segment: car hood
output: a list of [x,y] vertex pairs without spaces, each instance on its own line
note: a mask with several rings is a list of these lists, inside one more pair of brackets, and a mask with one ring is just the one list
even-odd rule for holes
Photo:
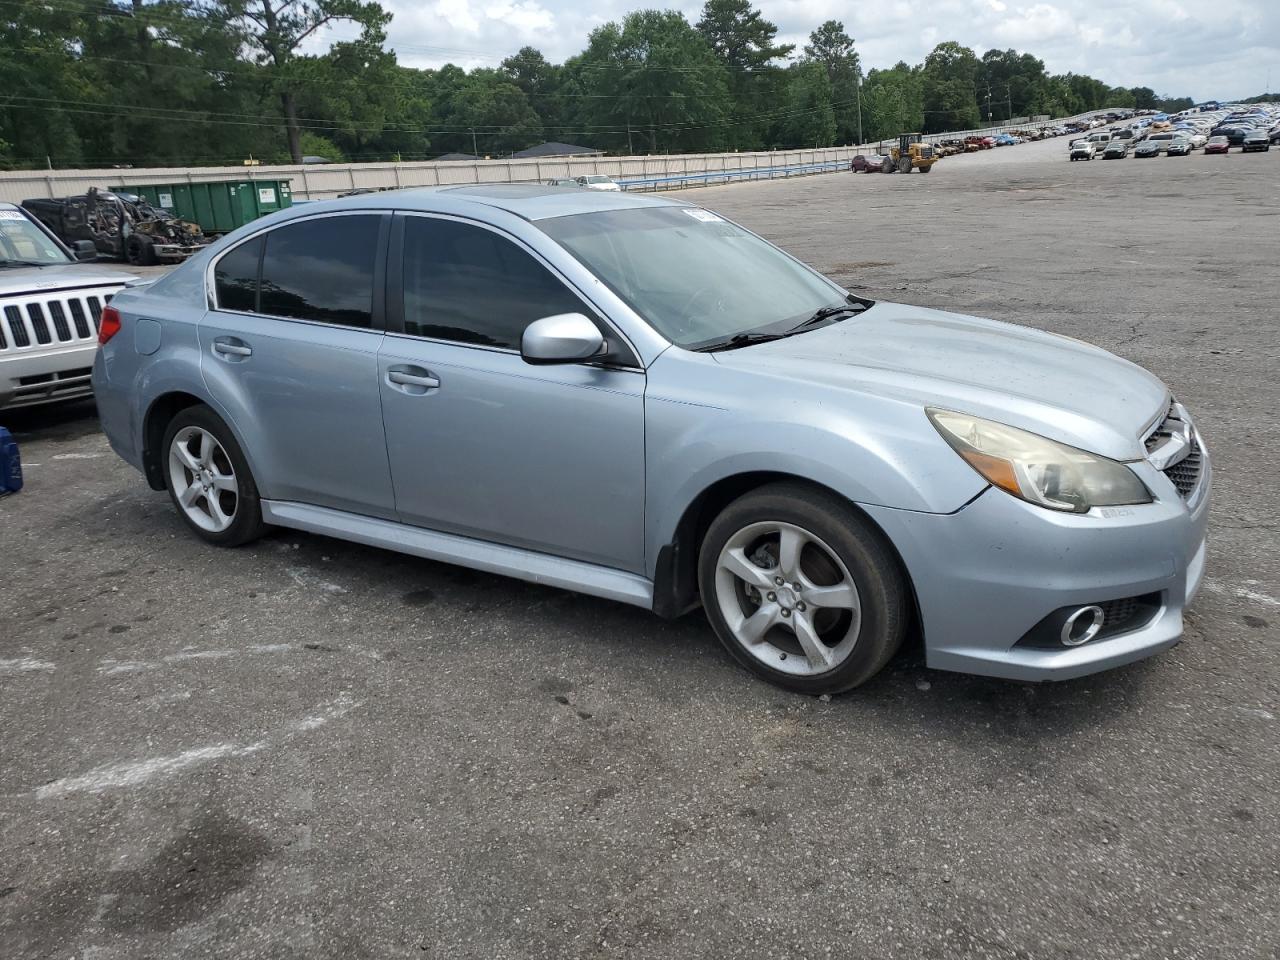
[[71,264],[36,267],[0,267],[0,297],[29,293],[42,293],[61,290],[101,286],[121,286],[137,278],[123,273],[96,268],[91,264]]
[[918,407],[939,406],[1010,424],[1113,459],[1134,460],[1146,456],[1141,437],[1168,407],[1170,392],[1160,380],[1138,366],[1097,347],[1073,339],[1002,322],[893,303],[879,303],[855,317],[779,340],[712,354],[720,363],[769,377],[822,384],[851,393],[871,393]]

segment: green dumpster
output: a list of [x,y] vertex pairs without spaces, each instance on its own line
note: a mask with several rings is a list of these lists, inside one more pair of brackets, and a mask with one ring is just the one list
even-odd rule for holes
[[229,232],[265,214],[289,207],[292,203],[290,180],[263,180],[196,181],[161,184],[124,185],[110,188],[113,192],[137,194],[153,205],[161,208],[184,220],[198,223],[206,234],[220,234]]

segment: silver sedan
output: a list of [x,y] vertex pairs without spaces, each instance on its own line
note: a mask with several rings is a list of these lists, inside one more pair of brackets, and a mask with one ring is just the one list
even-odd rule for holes
[[1210,472],[1208,453],[1189,415],[1155,376],[1094,346],[1020,326],[865,298],[843,289],[736,223],[686,202],[624,194],[500,184],[367,195],[280,212],[239,229],[153,285],[124,290],[104,313],[93,377],[103,426],[114,449],[164,491],[197,538],[223,548],[245,544],[277,524],[601,596],[674,618],[700,605],[731,656],[764,679],[807,694],[842,692],[876,675],[911,632],[922,635],[929,666],[1017,679],[1068,679],[1135,660],[1173,646],[1203,573]]

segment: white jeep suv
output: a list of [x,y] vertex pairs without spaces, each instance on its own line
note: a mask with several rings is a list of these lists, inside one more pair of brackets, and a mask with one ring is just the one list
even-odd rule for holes
[[76,261],[77,257],[94,258],[91,242],[74,255],[43,226],[14,204],[0,202],[0,410],[82,397],[92,394],[90,375],[98,337],[98,321],[104,305],[132,277]]

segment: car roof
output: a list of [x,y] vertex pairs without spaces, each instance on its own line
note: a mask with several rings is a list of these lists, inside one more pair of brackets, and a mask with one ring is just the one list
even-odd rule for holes
[[462,215],[479,213],[477,207],[495,208],[531,221],[595,212],[662,206],[690,206],[688,202],[647,195],[630,194],[625,192],[571,191],[541,183],[517,184],[476,184],[392,190],[306,204],[283,212],[286,216],[276,215],[278,223],[289,218],[288,213],[295,209],[298,216],[308,216],[332,211],[368,208],[385,210],[389,207],[398,210]]

